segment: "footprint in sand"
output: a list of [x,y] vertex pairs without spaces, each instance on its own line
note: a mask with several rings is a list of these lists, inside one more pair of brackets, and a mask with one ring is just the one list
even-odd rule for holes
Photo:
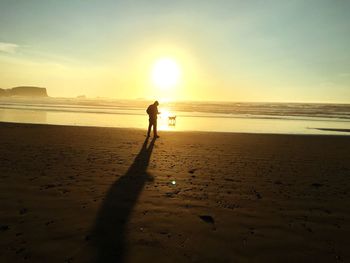
[[258,199],[262,199],[262,195],[254,189],[253,188],[253,192],[257,198]]
[[213,217],[209,215],[201,215],[198,217],[204,221],[204,222],[212,224],[215,224],[215,221]]
[[310,185],[317,188],[318,188],[323,186],[323,184],[319,183],[314,183]]
[[190,169],[188,172],[192,174],[193,174],[199,169],[197,168],[192,168],[194,169]]
[[0,231],[3,232],[9,230],[9,226],[7,225],[1,225],[0,227]]
[[215,221],[213,217],[209,215],[200,215],[199,218],[206,223],[210,224],[211,226],[212,224],[212,230],[216,230]]
[[48,221],[44,224],[47,226],[55,222],[53,221],[55,220],[51,220],[49,221]]
[[20,215],[23,215],[27,213],[28,211],[28,209],[26,208],[21,208],[19,212]]

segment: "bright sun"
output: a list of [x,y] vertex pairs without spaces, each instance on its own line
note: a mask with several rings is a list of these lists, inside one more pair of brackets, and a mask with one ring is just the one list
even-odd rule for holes
[[152,73],[152,80],[155,85],[160,88],[165,89],[172,88],[178,84],[180,78],[181,72],[180,68],[177,62],[174,60],[170,58],[162,58],[158,60],[157,60],[153,66]]

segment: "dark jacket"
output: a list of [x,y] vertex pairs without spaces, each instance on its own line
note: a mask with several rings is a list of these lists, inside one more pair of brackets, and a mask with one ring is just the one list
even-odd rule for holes
[[152,105],[149,105],[147,109],[147,113],[149,116],[149,120],[156,121],[157,119],[157,115],[159,114],[157,106],[154,104],[150,104]]

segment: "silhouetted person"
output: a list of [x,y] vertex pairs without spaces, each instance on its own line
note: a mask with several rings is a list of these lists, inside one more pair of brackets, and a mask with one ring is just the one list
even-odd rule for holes
[[154,103],[148,106],[147,111],[146,111],[149,116],[149,123],[147,137],[150,137],[150,133],[153,125],[153,130],[154,138],[159,138],[159,137],[157,133],[157,115],[161,113],[159,111],[158,113],[158,108],[157,108],[159,104],[158,101],[155,101]]

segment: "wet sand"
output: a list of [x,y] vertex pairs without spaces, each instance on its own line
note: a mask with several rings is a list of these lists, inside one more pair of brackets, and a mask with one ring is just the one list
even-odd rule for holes
[[338,129],[324,128],[316,128],[317,130],[328,131],[343,132],[350,132],[350,129]]
[[145,130],[17,124],[0,123],[0,262],[282,262],[348,262],[350,258],[348,246],[350,233],[350,198],[349,194],[350,178],[350,136],[313,136],[183,132],[179,133],[161,132],[161,139],[145,141]]

